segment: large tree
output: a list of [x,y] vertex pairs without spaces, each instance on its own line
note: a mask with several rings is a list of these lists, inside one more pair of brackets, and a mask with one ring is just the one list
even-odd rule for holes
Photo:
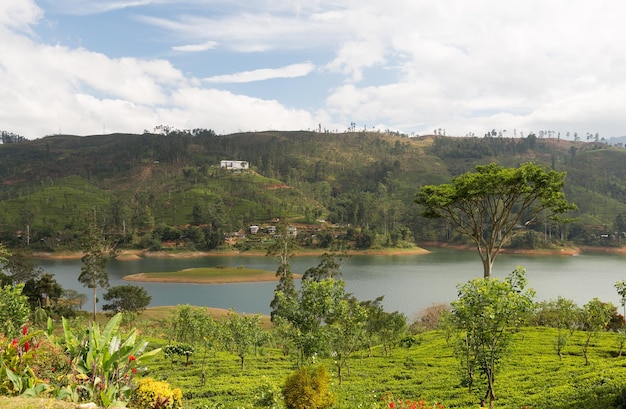
[[223,329],[222,334],[224,343],[228,349],[235,353],[240,358],[241,370],[245,370],[245,358],[252,347],[259,347],[267,338],[267,333],[261,327],[260,315],[250,315],[240,314],[233,310],[230,310],[225,318],[222,322]]
[[109,288],[103,295],[104,300],[110,302],[102,306],[102,310],[112,312],[113,314],[122,313],[131,321],[135,318],[137,314],[147,308],[151,301],[151,297],[145,288],[134,285],[122,285]]
[[97,287],[105,288],[109,286],[108,275],[106,268],[109,260],[115,255],[114,244],[110,242],[92,226],[85,231],[82,241],[83,251],[81,273],[77,280],[86,287],[93,290],[93,320],[96,321],[97,299]]
[[279,265],[276,274],[279,280],[274,292],[274,297],[270,304],[272,321],[278,316],[284,315],[289,308],[286,304],[291,303],[296,297],[297,292],[295,287],[294,280],[289,261],[296,249],[296,244],[294,239],[289,233],[288,225],[282,221],[277,227],[274,243],[268,247],[267,256],[273,256],[277,257]]
[[12,251],[12,254],[8,257],[4,267],[5,273],[10,284],[24,283],[31,279],[38,279],[43,272],[43,268],[39,266],[31,251],[29,249],[19,248]]
[[468,172],[453,178],[450,184],[421,186],[414,201],[423,206],[422,216],[433,218],[442,218],[453,225],[460,232],[468,236],[474,241],[483,264],[485,279],[490,277],[494,260],[501,248],[512,235],[516,227],[525,226],[533,222],[540,213],[545,212],[547,217],[555,218],[560,215],[576,208],[567,201],[562,190],[566,174],[543,168],[533,163],[526,163],[516,168],[506,168],[493,163],[488,165],[478,165],[475,172]]

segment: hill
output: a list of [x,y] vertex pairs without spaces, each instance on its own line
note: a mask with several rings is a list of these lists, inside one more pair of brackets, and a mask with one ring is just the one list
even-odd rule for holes
[[[210,130],[172,131],[167,134],[118,134],[85,136],[57,135],[34,140],[0,145],[0,241],[13,246],[23,242],[49,250],[76,247],[76,234],[91,220],[103,225],[108,233],[118,235],[124,244],[142,247],[158,247],[163,243],[187,243],[199,248],[213,248],[220,245],[225,233],[244,232],[251,225],[270,226],[278,219],[287,219],[309,235],[301,236],[302,244],[323,246],[339,233],[330,226],[342,226],[339,234],[364,247],[375,245],[400,246],[405,242],[450,239],[449,232],[439,222],[421,219],[412,199],[420,185],[448,182],[452,176],[474,169],[477,164],[498,163],[509,167],[530,161],[567,173],[566,196],[579,206],[576,222],[567,227],[548,224],[533,226],[534,235],[548,241],[552,237],[599,244],[616,231],[626,231],[619,222],[626,208],[626,150],[601,143],[538,138],[531,134],[525,138],[458,138],[433,135],[413,138],[398,135],[364,132],[334,134],[301,131],[240,133],[219,136]],[[238,160],[250,162],[250,170],[235,171],[220,168],[220,160]]]

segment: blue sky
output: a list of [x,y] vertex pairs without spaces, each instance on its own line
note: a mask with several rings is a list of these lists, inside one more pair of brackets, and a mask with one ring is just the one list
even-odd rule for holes
[[359,129],[397,130],[410,134],[428,134],[441,127],[449,135],[481,135],[490,130],[506,130],[505,136],[525,135],[531,132],[577,133],[583,138],[589,132],[607,138],[626,134],[626,46],[625,3],[615,0],[593,2],[578,0],[440,0],[334,0],[262,0],[248,1],[206,0],[21,0],[0,2],[0,129],[35,138],[57,133],[84,135],[115,132],[139,133],[163,124],[180,129],[209,128],[221,133],[243,131],[317,129],[319,125],[331,131],[345,131],[353,121]]

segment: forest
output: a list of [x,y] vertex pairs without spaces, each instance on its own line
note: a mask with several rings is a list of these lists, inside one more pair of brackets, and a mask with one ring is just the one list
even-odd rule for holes
[[[440,220],[424,219],[413,199],[422,185],[443,183],[482,164],[495,163],[512,168],[528,161],[566,174],[565,195],[579,209],[569,215],[571,223],[562,224],[536,219],[506,245],[521,248],[544,248],[567,243],[601,246],[620,246],[626,230],[626,149],[594,141],[570,141],[529,135],[523,138],[422,136],[418,137],[370,132],[331,133],[309,132],[265,132],[218,135],[207,129],[181,131],[163,127],[157,133],[80,136],[58,135],[0,145],[0,242],[12,248],[25,247],[48,252],[78,249],[80,234],[90,222],[99,225],[123,248],[162,249],[166,247],[207,250],[224,246],[224,239],[234,236],[252,238],[249,229],[253,224],[268,229],[278,219],[286,220],[298,227],[299,245],[326,248],[337,238],[356,248],[409,246],[425,242],[461,242],[465,239]],[[222,160],[249,161],[250,170],[236,171],[219,168]],[[254,246],[258,238],[238,243],[242,246]]]

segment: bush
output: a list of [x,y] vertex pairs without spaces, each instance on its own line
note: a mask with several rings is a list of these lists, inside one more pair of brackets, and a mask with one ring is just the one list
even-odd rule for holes
[[287,409],[323,409],[328,408],[334,404],[335,398],[333,394],[328,390],[329,386],[329,376],[328,372],[324,366],[306,367],[300,369],[288,377],[283,388],[283,393]]
[[440,328],[440,321],[443,315],[450,313],[450,305],[445,303],[435,303],[430,306],[422,310],[418,313],[417,318],[411,325],[409,329],[411,333],[415,334]]
[[182,393],[179,388],[171,389],[169,383],[162,381],[157,381],[151,378],[142,378],[137,381],[137,385],[132,394],[129,407],[139,409],[182,409]]

